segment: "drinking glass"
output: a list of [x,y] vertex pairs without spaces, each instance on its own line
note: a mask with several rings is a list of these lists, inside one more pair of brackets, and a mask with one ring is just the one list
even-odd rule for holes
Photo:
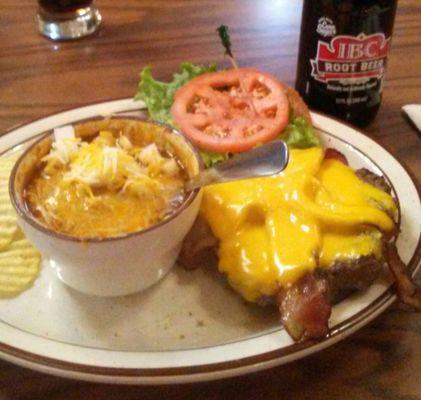
[[43,35],[53,40],[67,40],[80,38],[92,34],[97,29],[101,22],[101,16],[95,5],[93,0],[38,0],[38,12],[36,16],[39,32]]

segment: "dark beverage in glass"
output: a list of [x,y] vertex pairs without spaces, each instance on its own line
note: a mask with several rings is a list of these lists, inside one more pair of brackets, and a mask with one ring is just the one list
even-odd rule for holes
[[71,12],[77,9],[91,6],[92,0],[39,0],[39,4],[43,10],[53,13],[62,13]]
[[76,39],[93,33],[97,28],[101,21],[101,16],[98,10],[95,6],[93,0],[38,0],[39,7],[37,16],[37,20],[40,33],[54,40]]
[[304,0],[296,84],[296,88],[309,106],[359,126],[365,126],[375,118],[381,102],[383,81],[385,76],[387,58],[390,47],[397,2],[397,0]]

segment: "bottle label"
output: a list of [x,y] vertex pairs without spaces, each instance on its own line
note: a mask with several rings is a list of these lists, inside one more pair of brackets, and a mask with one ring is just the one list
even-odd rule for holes
[[[390,45],[390,37],[386,38],[383,32],[369,35],[361,34],[357,36],[340,35],[333,38],[330,43],[320,40],[318,42],[317,53],[315,58],[311,60],[312,70],[311,74],[318,82],[328,83],[332,81],[338,82],[342,85],[348,85],[363,84],[373,80],[382,79],[385,69],[386,60]],[[353,87],[358,90],[370,88],[362,87],[358,89]]]
[[321,17],[318,21],[317,28],[316,30],[318,34],[324,37],[331,37],[336,35],[336,28],[333,21],[330,18],[326,17]]

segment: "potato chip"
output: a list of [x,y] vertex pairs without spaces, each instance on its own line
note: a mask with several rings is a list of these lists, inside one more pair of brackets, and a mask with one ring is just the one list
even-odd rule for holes
[[0,252],[0,298],[11,297],[16,296],[26,289],[30,287],[39,274],[41,257],[39,252],[33,247],[27,239],[22,238],[13,241],[7,248]]
[[6,248],[11,242],[17,230],[16,214],[10,201],[8,187],[10,173],[20,153],[16,153],[11,155],[0,158],[0,250]]
[[17,220],[15,211],[10,201],[8,186],[10,173],[21,152],[17,152],[0,158],[0,298],[13,297],[19,294],[30,286],[39,274],[41,257],[39,253],[25,238],[22,232],[17,225]]

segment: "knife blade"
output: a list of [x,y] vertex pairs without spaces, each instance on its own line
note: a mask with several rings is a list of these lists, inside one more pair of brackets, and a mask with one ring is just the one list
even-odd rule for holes
[[420,132],[421,132],[421,105],[419,104],[410,104],[402,107],[402,109],[408,116]]

